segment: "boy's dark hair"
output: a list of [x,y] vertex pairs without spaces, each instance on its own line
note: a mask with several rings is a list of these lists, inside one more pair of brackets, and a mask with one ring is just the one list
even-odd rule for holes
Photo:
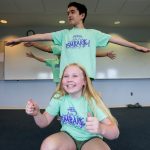
[[68,8],[72,6],[77,8],[77,9],[79,12],[79,14],[85,14],[85,17],[83,19],[83,23],[85,21],[87,14],[87,9],[85,5],[75,2],[72,2],[68,4]]

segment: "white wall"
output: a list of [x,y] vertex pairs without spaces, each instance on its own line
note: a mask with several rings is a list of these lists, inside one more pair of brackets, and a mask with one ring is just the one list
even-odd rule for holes
[[[0,81],[0,109],[11,109],[18,108],[20,109],[25,108],[26,103],[28,99],[32,98],[37,101],[41,108],[45,108],[49,101],[52,94],[55,89],[55,84],[50,80],[25,80],[21,81]],[[102,95],[104,101],[107,105],[109,107],[124,107],[128,104],[131,103],[133,104],[137,102],[144,106],[150,106],[150,99],[149,101],[150,93],[149,91],[150,87],[150,79],[142,79],[128,80],[116,79],[114,80],[95,80],[93,83],[95,87]],[[131,92],[133,92],[133,96],[131,96]]]
[[[102,96],[106,104],[110,107],[123,107],[130,103],[134,104],[134,103],[138,102],[144,106],[150,106],[150,99],[149,101],[150,93],[149,91],[150,87],[150,78],[148,79],[125,79],[103,80],[105,79],[100,80],[96,80],[93,82],[95,87],[98,91],[102,93]],[[7,109],[16,108],[24,108],[26,103],[27,99],[32,98],[34,99],[40,104],[41,108],[45,108],[45,107],[48,103],[49,99],[55,88],[55,84],[50,80],[33,80],[11,81],[7,80],[9,81],[0,81],[0,108],[2,109],[9,108]],[[110,31],[112,31],[119,34],[125,38],[131,41],[150,41],[150,29],[140,29],[142,30],[136,29],[102,29],[102,31],[109,33],[113,33]],[[45,28],[44,29],[38,28],[31,28],[28,27],[24,28],[0,28],[0,40],[4,40],[11,35],[25,36],[27,30],[29,29],[33,29],[37,32],[41,32],[41,33],[50,31],[54,31],[57,29],[53,29]],[[131,92],[133,92],[133,96],[130,95]]]

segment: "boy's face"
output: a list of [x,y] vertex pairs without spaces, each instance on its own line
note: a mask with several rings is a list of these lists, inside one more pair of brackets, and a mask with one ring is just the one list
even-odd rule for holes
[[85,15],[83,14],[79,14],[79,11],[76,7],[72,6],[70,7],[69,7],[67,11],[68,19],[69,24],[75,26],[81,24],[79,23],[84,23],[82,21]]

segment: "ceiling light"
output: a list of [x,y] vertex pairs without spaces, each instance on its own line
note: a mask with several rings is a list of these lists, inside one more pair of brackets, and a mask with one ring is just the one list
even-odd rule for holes
[[114,24],[116,25],[120,24],[120,21],[115,21]]
[[61,24],[65,24],[65,21],[64,20],[60,20],[59,23]]
[[6,24],[7,22],[7,20],[0,20],[1,23]]

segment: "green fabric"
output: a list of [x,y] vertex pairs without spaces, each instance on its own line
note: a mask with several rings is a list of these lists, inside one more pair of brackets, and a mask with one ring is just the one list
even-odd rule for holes
[[61,46],[57,45],[52,44],[54,45],[51,46],[53,54],[56,55],[60,56],[61,54]]
[[56,57],[57,58],[47,59],[45,60],[45,64],[51,68],[53,76],[53,80],[55,83],[59,83],[60,81],[59,75],[60,71],[60,63],[58,58]]
[[84,141],[76,141],[76,144],[77,150],[81,150],[82,145],[86,142]]
[[95,78],[96,72],[96,47],[102,47],[106,46],[111,36],[109,35],[93,29],[84,29],[74,28],[70,30],[69,29],[65,29],[60,31],[54,32],[52,33],[52,37],[55,44],[62,46],[60,69],[60,78],[66,65],[73,63],[77,63],[81,65],[85,68],[87,73],[90,78]]
[[[102,138],[102,136],[98,134],[91,133],[86,130],[85,125],[87,117],[88,112],[89,113],[93,114],[86,99],[83,97],[76,99],[71,98],[69,95],[67,95],[59,98],[53,97],[49,103],[49,104],[46,109],[46,113],[47,112],[51,115],[55,116],[59,114],[60,114],[61,122],[62,126],[61,131],[65,131],[69,133],[73,138],[79,141],[84,141],[89,139],[90,138],[97,136]],[[101,121],[107,117],[106,114],[104,114],[102,110],[97,107],[94,100],[93,99],[94,109],[97,115],[98,120]]]
[[93,139],[94,138],[100,138],[96,136],[97,137],[93,137],[87,140],[83,141],[79,141],[74,139],[68,132],[64,131],[62,132],[64,132],[70,136],[72,138],[76,145],[76,149],[79,150],[81,150],[82,146],[87,142]]

